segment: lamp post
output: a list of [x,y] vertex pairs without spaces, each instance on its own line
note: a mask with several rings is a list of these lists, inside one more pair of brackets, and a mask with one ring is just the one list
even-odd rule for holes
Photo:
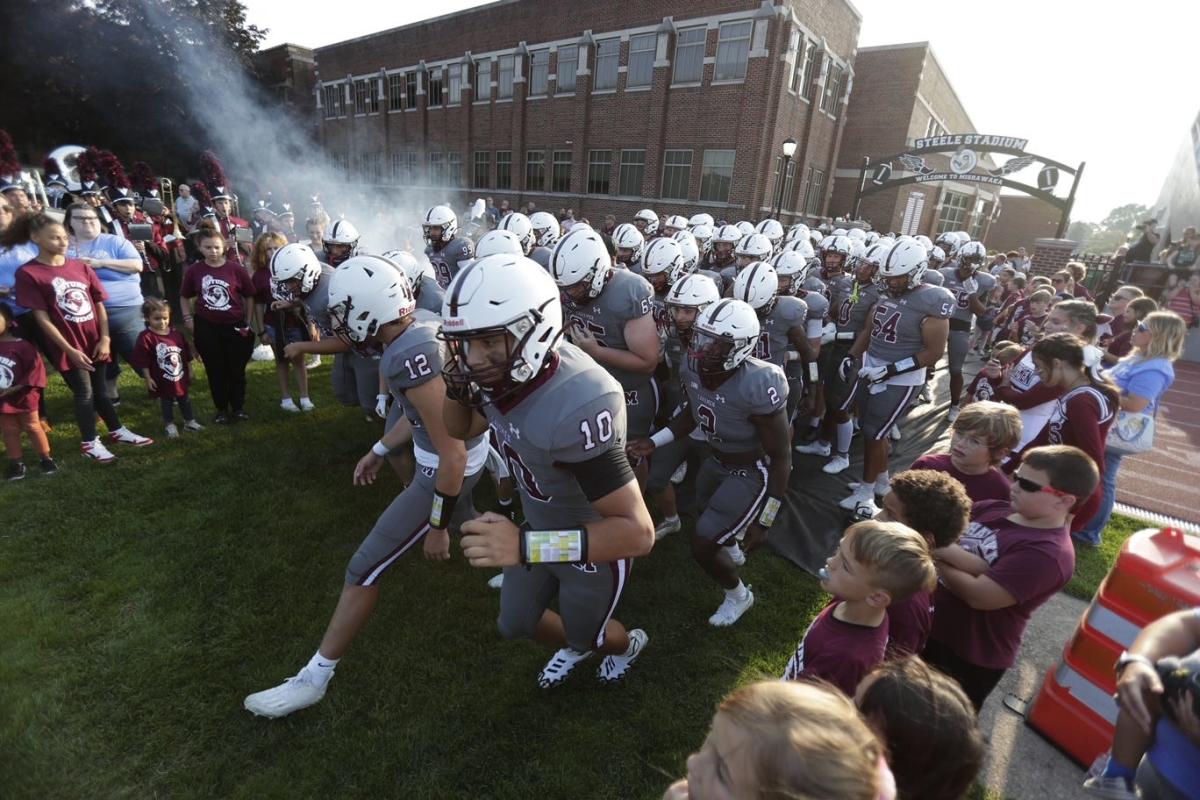
[[773,217],[778,220],[781,214],[783,198],[783,191],[787,181],[787,169],[797,147],[797,141],[790,137],[783,141],[782,146],[782,161],[777,182],[777,194],[774,213]]

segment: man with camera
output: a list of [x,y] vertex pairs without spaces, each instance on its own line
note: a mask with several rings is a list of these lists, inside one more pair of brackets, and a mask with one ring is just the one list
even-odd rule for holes
[[1117,663],[1117,701],[1120,706],[1111,754],[1098,760],[1082,786],[1090,795],[1107,798],[1142,798],[1146,800],[1197,800],[1200,796],[1200,608],[1170,614],[1146,626]]
[[1125,263],[1130,264],[1140,262],[1151,262],[1155,253],[1155,249],[1160,239],[1160,235],[1157,231],[1157,219],[1151,218],[1142,222],[1137,229],[1141,235],[1137,242],[1130,247],[1126,255]]

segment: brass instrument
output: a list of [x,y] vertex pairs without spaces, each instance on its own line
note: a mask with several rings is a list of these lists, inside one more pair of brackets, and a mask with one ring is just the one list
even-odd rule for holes
[[160,176],[159,183],[161,199],[164,205],[174,214],[174,207],[175,203],[173,183],[170,178]]

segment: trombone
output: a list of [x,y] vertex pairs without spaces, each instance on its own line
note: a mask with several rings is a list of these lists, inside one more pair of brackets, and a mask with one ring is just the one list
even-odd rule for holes
[[163,203],[174,213],[175,201],[173,183],[170,178],[162,177],[159,180],[160,195],[161,194]]

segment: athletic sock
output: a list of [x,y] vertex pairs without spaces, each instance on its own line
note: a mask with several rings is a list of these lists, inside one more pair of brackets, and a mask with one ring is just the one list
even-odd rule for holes
[[1128,781],[1133,781],[1136,771],[1127,767],[1115,761],[1110,753],[1103,774],[1104,777],[1111,777],[1122,778]]
[[823,417],[815,416],[809,417],[809,428],[816,428],[820,426]]
[[849,420],[837,424],[836,435],[836,451],[838,455],[846,455],[849,451],[853,434],[853,422]]
[[890,489],[890,478],[889,471],[885,469],[885,470],[878,474],[874,484],[874,493],[881,495],[886,494]]
[[511,506],[513,502],[512,497],[507,499],[498,499],[498,502],[501,506],[506,508]]
[[339,659],[331,659],[323,657],[318,650],[310,660],[305,668],[308,672],[313,683],[319,687],[326,685],[333,675]]
[[680,519],[679,514],[668,516],[664,516],[662,522],[667,523],[674,524],[679,523]]
[[727,598],[739,602],[744,601],[748,592],[747,588],[743,582],[740,579],[737,586],[732,589],[728,589],[724,590]]

